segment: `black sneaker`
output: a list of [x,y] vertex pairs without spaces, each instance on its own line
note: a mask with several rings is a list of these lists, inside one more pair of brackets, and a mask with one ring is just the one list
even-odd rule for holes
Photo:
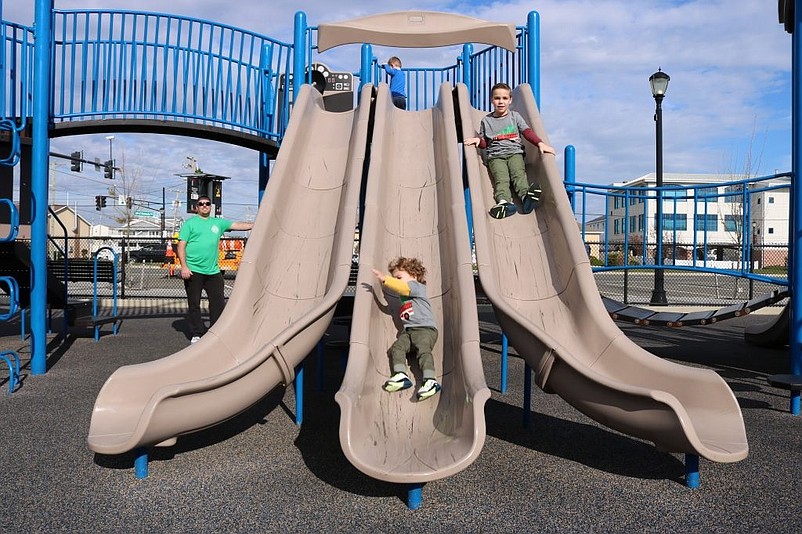
[[514,214],[517,212],[516,206],[512,203],[506,200],[502,199],[495,205],[489,210],[489,214],[496,219],[501,219]]
[[524,195],[522,209],[522,213],[527,214],[532,212],[535,208],[539,202],[542,191],[540,187],[536,184],[532,184]]
[[383,388],[386,391],[390,392],[394,392],[410,388],[413,385],[407,374],[403,372],[397,372],[388,380],[384,383]]

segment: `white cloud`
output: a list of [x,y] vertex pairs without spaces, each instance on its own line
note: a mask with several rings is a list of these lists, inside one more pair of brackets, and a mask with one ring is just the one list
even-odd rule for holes
[[[631,179],[654,170],[654,102],[649,91],[648,76],[660,66],[672,76],[664,106],[664,163],[666,172],[728,172],[750,153],[761,148],[761,173],[790,170],[790,70],[791,40],[777,20],[776,3],[750,0],[638,0],[557,0],[493,2],[419,1],[413,8],[445,11],[523,25],[528,12],[536,5],[541,21],[542,69],[541,91],[544,120],[551,142],[559,148],[571,143],[577,150],[578,181],[606,183]],[[174,13],[217,21],[287,41],[291,41],[294,13],[303,9],[310,25],[399,9],[398,2],[342,0],[333,5],[319,0],[253,3],[212,0],[174,0],[168,4],[155,0],[138,0],[136,10]],[[144,165],[157,180],[173,180],[187,154],[196,156],[204,170],[235,177],[225,184],[225,197],[256,204],[256,152],[208,142],[157,136],[121,136],[121,143],[131,143],[131,157],[138,152],[133,147],[143,145]],[[359,47],[349,47],[328,53],[320,58],[337,70],[358,70]],[[58,9],[129,9],[130,2],[91,0],[55,0]],[[78,149],[77,143],[104,154],[104,135],[54,140],[53,145],[63,153]],[[436,67],[454,63],[455,49],[425,52],[405,51],[405,66],[428,57]],[[33,2],[4,2],[4,19],[25,23],[33,21]],[[382,59],[394,51],[376,46],[373,53]]]

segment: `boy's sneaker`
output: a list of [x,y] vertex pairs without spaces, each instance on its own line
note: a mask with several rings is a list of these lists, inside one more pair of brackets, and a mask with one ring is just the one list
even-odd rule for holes
[[441,386],[435,379],[431,378],[426,378],[421,387],[418,389],[417,394],[418,399],[426,399],[436,394],[441,390]]
[[532,184],[529,188],[525,194],[523,200],[522,213],[526,214],[530,213],[534,210],[540,199],[541,194],[542,190],[537,184]]
[[512,203],[504,199],[502,199],[494,206],[489,210],[489,214],[496,219],[501,219],[511,215],[515,214],[517,210],[516,206]]
[[403,372],[397,372],[388,380],[383,384],[383,389],[388,392],[394,392],[410,388],[413,385],[407,374]]

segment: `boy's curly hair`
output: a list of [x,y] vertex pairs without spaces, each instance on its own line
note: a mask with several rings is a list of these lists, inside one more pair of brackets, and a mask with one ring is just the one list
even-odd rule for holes
[[402,270],[406,272],[416,279],[420,283],[426,283],[425,277],[426,269],[420,260],[416,258],[398,257],[389,262],[388,269],[391,274],[396,270]]

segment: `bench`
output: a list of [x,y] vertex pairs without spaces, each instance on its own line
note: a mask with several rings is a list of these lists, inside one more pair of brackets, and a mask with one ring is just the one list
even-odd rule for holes
[[[67,273],[66,280],[76,282],[95,282],[94,260],[82,258],[68,258],[65,265],[65,260],[48,260],[48,269],[54,276],[61,280],[65,280],[65,268]],[[114,262],[110,260],[98,260],[97,265],[97,282],[103,282],[116,283],[116,274],[114,268]]]

